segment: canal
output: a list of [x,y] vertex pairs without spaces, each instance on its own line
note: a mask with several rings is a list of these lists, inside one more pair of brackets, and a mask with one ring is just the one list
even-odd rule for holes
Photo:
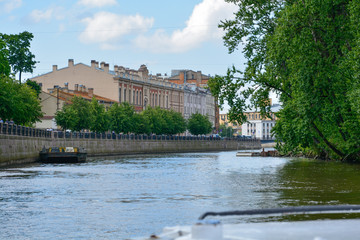
[[[360,204],[360,166],[295,158],[235,157],[236,152],[220,152],[218,153],[194,153],[114,157],[108,158],[90,158],[88,162],[80,164],[36,164],[0,169],[0,214],[1,224],[0,239],[122,239],[158,233],[166,226],[183,225],[191,225],[203,213],[207,211],[240,210],[245,209],[324,204]],[[263,216],[249,217],[225,218],[224,222],[248,222],[300,220],[285,216],[261,217]],[[336,218],[346,218],[347,214],[335,215]],[[305,215],[301,218],[309,219],[314,217]]]

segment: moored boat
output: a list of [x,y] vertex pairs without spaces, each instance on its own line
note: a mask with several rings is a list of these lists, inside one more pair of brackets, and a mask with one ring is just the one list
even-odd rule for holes
[[73,163],[84,162],[86,161],[87,153],[85,149],[80,147],[55,147],[45,148],[45,146],[39,154],[40,160],[40,162],[47,163]]

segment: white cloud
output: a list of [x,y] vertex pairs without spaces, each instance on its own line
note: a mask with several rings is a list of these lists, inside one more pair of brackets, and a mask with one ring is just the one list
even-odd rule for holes
[[63,14],[61,14],[62,12],[62,8],[58,7],[54,7],[43,11],[39,10],[36,9],[31,12],[28,17],[31,22],[35,22],[36,23],[44,21],[48,21],[54,18],[56,19],[60,19],[64,18]]
[[78,4],[87,6],[88,7],[98,7],[109,6],[117,4],[116,0],[80,0],[78,3]]
[[4,3],[1,8],[2,9],[6,12],[8,13],[17,8],[21,7],[22,5],[22,0],[0,0],[0,4],[2,2]]
[[222,31],[217,28],[220,21],[225,19],[232,18],[237,8],[234,4],[227,3],[223,0],[202,0],[204,1],[195,6],[191,16],[186,23],[186,27],[183,29],[174,31],[171,35],[167,34],[164,30],[159,30],[155,32],[155,34],[149,37],[144,35],[137,38],[136,43],[137,47],[145,49],[154,52],[185,52],[198,46],[202,43],[211,39],[216,39],[222,37]]
[[35,9],[35,10],[32,11],[29,16],[32,21],[38,23],[36,22],[40,22],[44,20],[50,20],[52,16],[53,12],[52,8],[45,11],[43,11]]
[[113,49],[119,42],[124,36],[131,34],[138,34],[147,30],[152,27],[154,21],[153,18],[145,18],[139,15],[130,16],[126,16],[118,15],[113,13],[105,12],[99,12],[92,17],[86,18],[81,21],[87,25],[85,31],[80,34],[79,38],[81,42],[88,43],[100,43],[103,49]]

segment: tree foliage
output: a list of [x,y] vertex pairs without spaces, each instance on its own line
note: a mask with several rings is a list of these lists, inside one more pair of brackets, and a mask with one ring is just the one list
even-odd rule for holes
[[314,152],[321,157],[344,160],[360,160],[360,125],[359,104],[360,81],[359,56],[360,50],[359,32],[360,6],[359,1],[348,1],[344,0],[332,1],[303,0],[299,1],[277,0],[273,1],[265,0],[227,0],[238,5],[239,9],[235,14],[235,19],[222,21],[220,25],[225,31],[224,41],[230,52],[237,50],[241,43],[243,53],[247,60],[246,67],[244,72],[234,67],[228,70],[227,76],[222,77],[216,76],[212,81],[213,88],[211,90],[219,99],[220,103],[227,102],[231,108],[229,114],[230,119],[243,123],[246,119],[244,111],[255,108],[261,111],[261,115],[270,117],[269,93],[273,92],[277,94],[282,105],[282,109],[278,114],[279,119],[273,130],[278,141],[284,142],[277,147],[284,152]]
[[38,121],[39,121],[43,114],[41,110],[40,102],[35,93],[31,88],[26,85],[21,85],[15,80],[8,76],[1,75],[0,78],[0,118],[4,120],[13,120],[15,124],[23,125],[27,125],[29,126]]
[[74,97],[71,104],[64,105],[63,109],[57,112],[55,117],[56,123],[64,129],[69,129],[75,131],[79,131],[87,129],[96,132],[101,132],[112,131],[116,133],[155,134],[163,134],[172,135],[184,132],[186,129],[186,122],[180,113],[173,111],[169,111],[158,108],[149,108],[140,113],[135,113],[134,108],[127,101],[120,104],[116,103],[114,104],[106,111],[104,106],[98,103],[98,102],[94,97],[90,103],[86,100],[79,97]]
[[192,114],[188,120],[188,130],[189,130],[191,134],[196,135],[207,134],[211,132],[212,128],[212,124],[209,120],[208,117],[199,113],[194,113],[196,114]]
[[118,103],[113,104],[109,110],[110,126],[110,130],[111,130],[117,133],[127,133],[132,132],[134,127],[132,119],[135,113],[134,109],[128,102],[124,102],[120,104],[116,104]]
[[150,128],[150,132],[156,134],[162,134],[173,135],[181,133],[185,131],[186,129],[186,122],[181,113],[176,112],[172,110],[169,111],[158,107],[154,108],[149,107],[142,113],[149,121]]
[[96,132],[102,133],[107,131],[109,129],[110,125],[110,121],[109,116],[105,110],[105,106],[101,104],[93,97],[91,102],[90,105],[90,112],[89,112],[92,118],[91,120],[90,129],[91,131]]
[[228,128],[227,126],[223,124],[219,126],[219,130],[221,138],[222,137],[232,137],[233,135],[233,128],[229,126]]
[[29,32],[25,31],[18,34],[0,34],[0,38],[6,43],[6,47],[8,52],[7,59],[14,73],[19,73],[19,81],[21,84],[21,72],[28,72],[32,73],[36,63],[35,59],[35,55],[31,53],[30,49],[31,41],[33,38],[33,34]]
[[27,85],[34,90],[37,96],[38,98],[41,92],[41,88],[40,85],[36,82],[29,79],[26,81],[26,85]]
[[81,97],[74,96],[71,100],[72,104],[65,105],[61,110],[56,113],[55,119],[56,123],[64,129],[69,129],[73,131],[80,131],[86,129],[90,129],[93,122],[93,115],[91,114],[91,110],[90,103],[86,100]]
[[10,72],[10,66],[8,60],[7,61],[8,52],[6,48],[6,43],[2,40],[0,38],[0,77],[7,76],[9,76]]

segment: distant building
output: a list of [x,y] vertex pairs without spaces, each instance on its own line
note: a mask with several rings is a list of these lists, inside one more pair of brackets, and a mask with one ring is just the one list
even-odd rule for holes
[[207,75],[202,74],[200,70],[196,72],[191,70],[172,70],[171,76],[167,80],[174,83],[182,85],[187,83],[188,84],[194,84],[199,87],[206,88],[207,86],[208,80],[211,78]]
[[271,130],[275,125],[277,118],[275,114],[277,112],[282,108],[279,104],[274,104],[271,108],[271,113],[270,111],[271,118],[262,118],[260,112],[255,111],[253,112],[247,112],[246,114],[248,122],[242,124],[242,135],[250,136],[256,138],[264,140],[271,140],[276,139],[271,134]]
[[109,64],[102,62],[100,64],[94,60],[91,61],[91,67],[82,63],[74,64],[73,59],[69,59],[67,67],[58,69],[57,65],[53,65],[53,71],[30,79],[35,81],[41,85],[43,90],[47,92],[56,85],[63,86],[67,82],[71,87],[76,84],[91,87],[101,96],[105,96],[113,101],[122,102],[126,101],[133,105],[136,111],[140,112],[148,106],[158,106],[167,109],[172,109],[183,114],[183,90],[182,86],[169,82],[160,76],[149,75],[147,67],[143,65],[137,70],[130,69],[115,65],[113,70],[109,70]]
[[86,87],[82,85],[76,84],[73,90],[69,89],[67,84],[65,84],[64,87],[57,86],[53,88],[48,89],[49,92],[42,91],[39,96],[41,103],[41,109],[44,115],[40,120],[42,122],[36,122],[36,128],[57,129],[57,126],[55,120],[55,115],[57,110],[61,110],[65,104],[71,104],[71,99],[75,96],[81,97],[86,100],[91,101],[93,97],[101,104],[102,104],[107,108],[111,106],[116,101],[94,94],[94,90],[92,88],[86,89]]
[[219,110],[216,104],[215,99],[208,88],[208,83],[210,76],[202,74],[201,71],[183,70],[171,70],[171,77],[167,78],[168,81],[174,83],[184,86],[184,116],[187,120],[192,114],[197,113],[197,112],[204,115],[207,115],[215,128],[218,128],[218,116]]
[[219,124],[227,127],[231,127],[234,131],[234,135],[243,135],[264,140],[272,140],[275,138],[271,134],[272,129],[275,125],[277,118],[275,115],[281,108],[279,104],[274,104],[271,108],[271,113],[270,111],[271,118],[262,118],[260,112],[256,111],[250,112],[246,112],[245,114],[247,118],[247,122],[240,125],[236,122],[231,122],[228,118],[228,114],[220,114]]
[[[74,59],[69,59],[67,67],[59,68],[53,64],[52,71],[30,79],[38,82],[44,92],[54,92],[54,86],[75,86],[82,91],[95,91],[100,96],[104,96],[114,102],[128,102],[134,107],[135,111],[140,112],[149,106],[172,110],[179,112],[186,118],[192,113],[198,112],[204,114],[208,114],[211,122],[216,126],[216,116],[215,101],[208,90],[204,89],[207,84],[209,77],[200,72],[177,70],[179,74],[175,74],[170,77],[165,76],[149,74],[149,71],[145,65],[141,65],[138,70],[131,69],[115,65],[112,71],[108,64],[104,62],[99,63],[93,59],[90,66],[82,63],[74,64]],[[186,104],[186,113],[184,109]]]
[[233,135],[237,136],[238,135],[242,135],[242,126],[236,122],[231,122],[228,118],[228,114],[219,114],[219,124],[221,125],[225,125],[227,127],[231,127],[233,130]]

